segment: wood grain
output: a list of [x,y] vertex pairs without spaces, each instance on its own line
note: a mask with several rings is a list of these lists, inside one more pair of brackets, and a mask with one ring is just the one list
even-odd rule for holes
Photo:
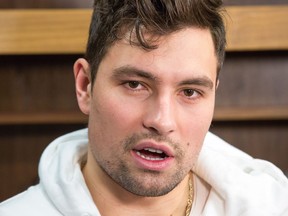
[[277,50],[288,50],[288,27],[288,6],[248,6],[244,7],[234,6],[227,7],[227,10],[230,17],[226,17],[227,32],[228,50],[231,51],[242,51]]
[[[85,49],[86,44],[91,13],[91,9],[48,9],[26,10],[16,9],[14,10],[0,10],[0,54],[68,54],[83,53]],[[288,15],[288,6],[231,6],[227,8],[227,14],[225,19],[227,28],[227,36],[228,44],[227,51],[262,50],[288,50]]]
[[85,43],[88,33],[89,23],[91,14],[91,10],[82,9],[38,9],[36,10],[0,10],[0,54],[20,54],[24,55],[31,54],[56,54],[83,53],[85,49]]

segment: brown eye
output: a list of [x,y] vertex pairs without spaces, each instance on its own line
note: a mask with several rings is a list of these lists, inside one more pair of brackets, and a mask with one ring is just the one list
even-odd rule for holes
[[187,89],[185,90],[184,91],[184,95],[188,97],[190,97],[194,95],[195,94],[195,90],[191,89]]
[[140,83],[137,81],[129,81],[128,83],[129,87],[134,89],[138,87],[139,87]]

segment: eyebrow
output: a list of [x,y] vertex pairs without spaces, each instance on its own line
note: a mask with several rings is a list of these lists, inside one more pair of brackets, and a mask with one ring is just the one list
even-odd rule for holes
[[199,77],[185,80],[179,83],[181,84],[178,85],[193,85],[202,86],[206,87],[211,90],[214,88],[214,84],[208,77],[204,76],[203,77]]
[[[154,81],[160,82],[159,78],[158,78],[154,75],[151,73],[137,68],[133,66],[127,65],[114,69],[113,76],[115,78],[120,78],[124,76],[131,77],[141,77],[149,80]],[[208,77],[204,76],[202,77],[197,77],[189,79],[184,80],[179,83],[179,86],[184,85],[194,85],[207,87],[209,89],[213,89],[214,85],[212,81]]]
[[152,73],[145,71],[142,70],[131,66],[127,65],[125,66],[124,66],[117,68],[113,71],[113,77],[118,78],[124,76],[131,77],[135,76],[145,78],[149,80],[156,81],[159,79],[152,74]]

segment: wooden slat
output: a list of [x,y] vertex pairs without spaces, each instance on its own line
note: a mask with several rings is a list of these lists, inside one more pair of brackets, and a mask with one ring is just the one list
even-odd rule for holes
[[88,122],[88,117],[83,114],[79,111],[80,112],[59,112],[35,113],[1,113],[0,116],[0,125],[20,125],[27,124],[25,125],[44,124],[84,124]]
[[288,108],[286,107],[271,107],[273,108],[265,107],[260,107],[262,108],[256,107],[253,108],[249,107],[245,108],[241,107],[237,107],[233,108],[216,108],[215,111],[214,117],[213,121],[252,121],[273,120],[288,120]]
[[[0,10],[0,54],[75,54],[84,52],[86,43],[91,13],[90,9],[36,9],[32,10]],[[273,50],[288,50],[288,5],[286,6],[233,6],[227,7],[228,16],[226,16],[228,51]]]
[[228,51],[250,51],[273,50],[288,50],[288,5],[284,5],[280,6],[256,6],[228,7],[227,9],[229,16],[226,17],[228,47]]
[[56,9],[37,10],[0,10],[0,54],[70,54],[84,53],[88,32],[91,10],[65,9],[66,10]]
[[[0,125],[20,125],[24,124],[28,125],[41,124],[86,124],[88,121],[88,117],[80,112],[64,112],[38,113],[0,113]],[[216,121],[250,121],[273,120],[288,120],[288,108],[282,107],[278,107],[274,108],[216,108],[215,113],[213,120]]]

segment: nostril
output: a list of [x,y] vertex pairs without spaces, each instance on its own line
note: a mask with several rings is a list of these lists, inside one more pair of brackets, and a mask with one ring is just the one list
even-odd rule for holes
[[160,135],[159,131],[154,127],[147,127],[147,126],[143,124],[143,127],[146,129],[150,132],[154,134]]

